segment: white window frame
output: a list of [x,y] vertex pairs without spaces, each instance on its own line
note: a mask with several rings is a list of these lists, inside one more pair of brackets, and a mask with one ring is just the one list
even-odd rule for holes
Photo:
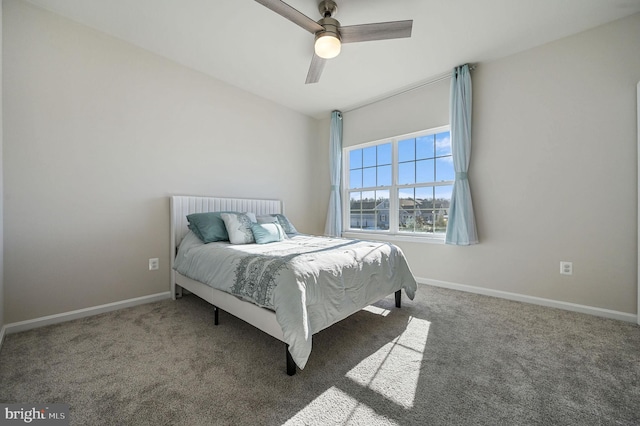
[[[398,222],[398,190],[405,188],[429,187],[453,185],[454,181],[430,182],[426,183],[398,185],[398,163],[397,159],[399,141],[450,131],[451,126],[447,125],[364,143],[343,148],[342,181],[341,193],[343,202],[342,210],[343,224],[346,225],[342,235],[349,238],[367,238],[388,241],[403,241],[427,243],[437,243],[444,244],[445,234],[400,232]],[[369,187],[358,188],[359,191],[389,190],[389,230],[363,230],[349,229],[351,221],[350,213],[350,177],[349,168],[351,151],[379,145],[387,143],[392,143],[392,182],[391,186]]]

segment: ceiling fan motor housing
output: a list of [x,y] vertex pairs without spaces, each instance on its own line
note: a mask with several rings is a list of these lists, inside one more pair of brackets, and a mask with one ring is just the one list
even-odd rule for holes
[[337,20],[330,17],[325,17],[317,22],[324,28],[324,31],[320,31],[315,35],[316,39],[320,37],[325,35],[330,34],[339,39],[340,39],[339,28],[340,24]]

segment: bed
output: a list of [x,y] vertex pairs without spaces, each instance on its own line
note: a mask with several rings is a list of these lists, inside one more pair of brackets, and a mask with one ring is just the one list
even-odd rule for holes
[[[310,354],[312,335],[346,318],[357,311],[394,293],[396,306],[400,308],[402,288],[409,298],[413,299],[417,286],[403,253],[397,246],[387,243],[312,236],[297,233],[293,225],[287,222],[282,201],[272,200],[187,196],[172,196],[170,200],[171,218],[171,293],[174,299],[182,296],[183,288],[213,305],[215,325],[219,320],[219,309],[227,312],[285,343],[286,367],[287,374],[295,375],[297,366],[303,370]],[[260,226],[288,232],[277,241],[264,244],[238,242],[234,229],[238,219],[246,220],[246,226],[253,226],[258,241]],[[231,241],[206,240],[194,226],[194,217],[210,215],[212,211],[216,217],[224,217]],[[262,223],[271,222],[271,218],[276,225],[255,225],[257,219]]]

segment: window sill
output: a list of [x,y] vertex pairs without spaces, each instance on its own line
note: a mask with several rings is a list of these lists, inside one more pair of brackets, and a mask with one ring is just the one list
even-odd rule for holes
[[445,244],[445,236],[421,236],[409,235],[368,232],[350,231],[346,231],[342,233],[342,237],[348,238],[363,239],[384,241],[393,242],[409,242],[416,243],[439,244]]

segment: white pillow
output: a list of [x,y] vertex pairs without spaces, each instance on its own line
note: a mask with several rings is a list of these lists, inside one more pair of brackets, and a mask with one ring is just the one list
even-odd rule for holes
[[224,222],[228,233],[231,244],[246,244],[255,243],[254,236],[251,227],[252,221],[249,215],[242,213],[221,213],[220,216]]

